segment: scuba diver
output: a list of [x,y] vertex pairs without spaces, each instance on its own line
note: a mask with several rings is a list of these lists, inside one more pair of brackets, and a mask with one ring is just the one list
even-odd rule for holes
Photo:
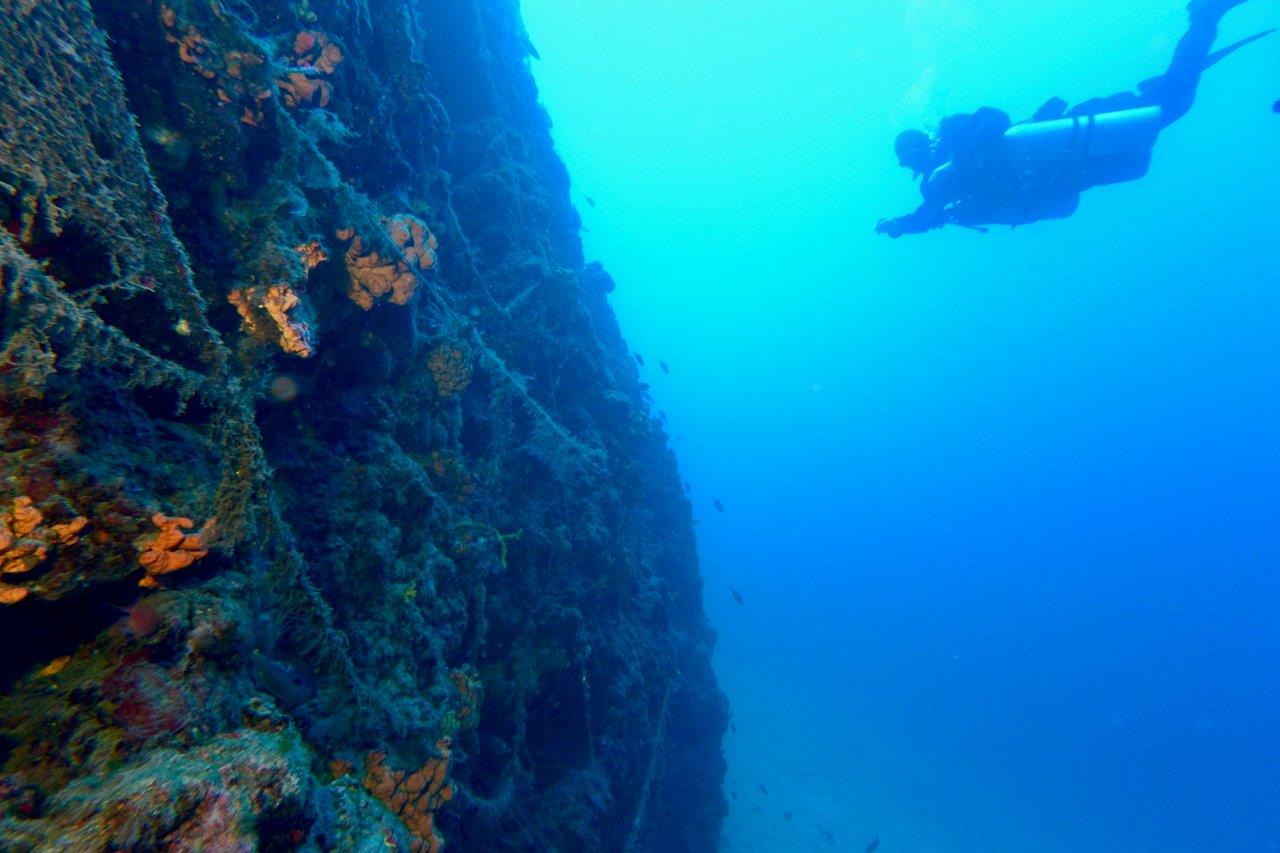
[[900,164],[921,179],[922,205],[910,214],[877,222],[876,232],[894,238],[954,224],[983,231],[992,224],[1016,225],[1070,216],[1077,209],[1081,192],[1091,187],[1134,180],[1146,174],[1158,132],[1184,116],[1192,106],[1202,72],[1241,47],[1274,31],[1268,29],[1212,53],[1221,17],[1248,0],[1193,0],[1188,4],[1189,24],[1164,75],[1139,82],[1139,90],[1093,99],[1071,108],[1062,98],[1051,98],[1026,122],[1014,125],[1006,113],[990,107],[943,118],[933,139],[921,130],[907,130],[898,136],[894,146]]

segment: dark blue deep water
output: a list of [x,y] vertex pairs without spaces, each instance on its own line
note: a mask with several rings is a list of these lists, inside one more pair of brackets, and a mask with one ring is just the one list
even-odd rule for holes
[[[917,192],[890,149],[897,131],[989,103],[1023,119],[1052,94],[1074,102],[1120,90],[1163,70],[1186,21],[1180,0],[884,0],[523,0],[528,29],[543,58],[534,65],[587,229],[586,247],[619,281],[611,298],[670,429],[694,498],[710,619],[720,635],[716,668],[733,706],[725,850],[860,850],[877,834],[886,851],[1280,851],[1280,115],[1280,37],[1250,46],[1207,74],[1192,113],[1161,136],[1149,176],[1138,182],[1091,190],[1073,219],[981,234],[955,229],[894,241],[871,233],[877,218],[911,210]],[[1225,19],[1223,43],[1280,22],[1280,2],[1252,0]]]

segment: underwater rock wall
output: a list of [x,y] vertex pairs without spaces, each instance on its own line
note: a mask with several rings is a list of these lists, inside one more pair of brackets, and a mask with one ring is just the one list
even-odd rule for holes
[[672,455],[605,298],[614,285],[599,265],[583,265],[577,219],[527,64],[530,48],[511,0],[0,0],[0,613],[0,850],[229,849],[714,850],[723,814],[721,741],[728,712],[712,672],[691,514]]

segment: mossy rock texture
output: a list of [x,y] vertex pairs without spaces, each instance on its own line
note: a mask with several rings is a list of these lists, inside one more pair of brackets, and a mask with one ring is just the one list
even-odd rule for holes
[[713,676],[691,513],[671,452],[606,299],[613,281],[582,257],[578,221],[528,66],[530,49],[514,0],[0,0],[0,577],[0,850],[713,850],[720,834],[726,704]]

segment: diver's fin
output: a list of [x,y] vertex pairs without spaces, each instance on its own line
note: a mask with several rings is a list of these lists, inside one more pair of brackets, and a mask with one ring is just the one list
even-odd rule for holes
[[1230,45],[1212,53],[1207,58],[1205,64],[1205,69],[1211,67],[1241,48],[1253,42],[1263,38],[1277,31],[1273,28],[1255,34],[1242,39]]

